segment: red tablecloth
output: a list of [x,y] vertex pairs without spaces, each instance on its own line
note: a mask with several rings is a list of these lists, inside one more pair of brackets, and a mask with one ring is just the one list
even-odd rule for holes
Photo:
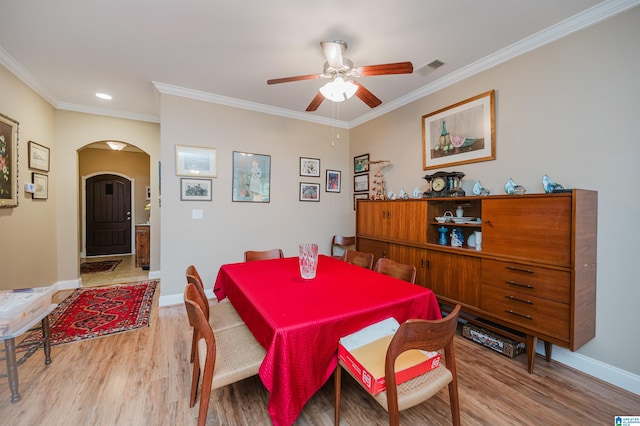
[[219,300],[228,297],[258,341],[266,348],[267,354],[259,372],[261,380],[270,393],[268,411],[275,426],[293,424],[306,402],[328,379],[337,365],[337,346],[340,338],[375,322],[393,316],[401,323],[410,318],[435,319],[442,318],[435,295],[428,289],[337,260],[320,254],[316,279],[304,280],[299,276],[298,257],[223,265],[220,269],[213,289]]

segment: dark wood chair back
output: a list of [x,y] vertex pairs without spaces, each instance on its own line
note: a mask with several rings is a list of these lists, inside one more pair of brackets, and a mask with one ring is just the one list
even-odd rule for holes
[[349,263],[369,269],[373,268],[374,255],[370,253],[365,253],[350,249],[346,249],[342,257],[342,260]]
[[351,247],[355,248],[356,244],[356,236],[348,236],[334,235],[332,238],[330,252],[331,256],[338,258],[342,258],[342,254],[338,255],[336,253],[334,250],[336,247],[340,248],[344,252],[347,248],[351,248]]
[[271,259],[284,258],[283,250],[279,249],[270,249],[272,250],[258,251],[244,251],[244,260],[249,261],[266,260]]
[[387,258],[379,258],[376,263],[373,269],[374,271],[400,279],[411,283],[415,283],[417,271],[415,265],[403,264]]

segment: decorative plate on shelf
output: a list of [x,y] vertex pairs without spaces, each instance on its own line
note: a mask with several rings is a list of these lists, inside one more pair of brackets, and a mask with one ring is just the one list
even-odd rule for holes
[[475,220],[475,217],[453,217],[451,218],[454,223],[459,223],[457,224],[463,223],[467,223],[471,222]]

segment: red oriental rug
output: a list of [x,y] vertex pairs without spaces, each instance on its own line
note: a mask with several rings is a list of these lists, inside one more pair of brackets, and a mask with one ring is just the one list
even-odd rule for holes
[[81,274],[93,273],[102,272],[110,272],[115,270],[116,268],[123,260],[119,259],[117,260],[102,261],[92,262],[85,262],[80,265],[80,270]]
[[[121,285],[83,289],[77,289],[59,304],[49,316],[50,327],[51,345],[56,345],[115,334],[149,326],[149,319],[155,293],[159,280],[152,280]],[[34,330],[20,343],[26,350],[30,344],[39,344],[42,338],[42,330]]]

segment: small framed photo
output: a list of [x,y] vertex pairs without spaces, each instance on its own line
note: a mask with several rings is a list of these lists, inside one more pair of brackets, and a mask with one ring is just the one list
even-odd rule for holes
[[334,192],[339,193],[341,190],[341,172],[336,170],[326,170],[326,183],[325,192]]
[[367,173],[368,174],[356,175],[354,177],[354,192],[368,191],[369,189],[369,174]]
[[212,179],[181,178],[181,201],[212,201]]
[[354,194],[353,196],[354,200],[354,204],[353,206],[354,210],[356,210],[357,204],[357,200],[363,199],[361,200],[366,200],[369,198],[368,193],[360,193],[358,194]]
[[180,145],[176,145],[176,176],[206,177],[217,177],[217,157],[215,148],[210,148]]
[[35,191],[32,196],[33,199],[48,199],[48,176],[44,174],[37,173],[33,172],[32,175],[32,182],[35,186]]
[[320,159],[300,157],[300,176],[316,177],[320,177]]
[[369,154],[365,154],[355,157],[354,158],[354,172],[355,174],[367,172],[369,171]]
[[319,202],[320,196],[320,184],[316,183],[307,183],[301,182],[300,184],[299,201],[306,201]]
[[29,141],[28,146],[28,167],[31,169],[39,170],[47,172],[49,171],[50,163],[50,152],[49,148],[36,143],[32,141]]

